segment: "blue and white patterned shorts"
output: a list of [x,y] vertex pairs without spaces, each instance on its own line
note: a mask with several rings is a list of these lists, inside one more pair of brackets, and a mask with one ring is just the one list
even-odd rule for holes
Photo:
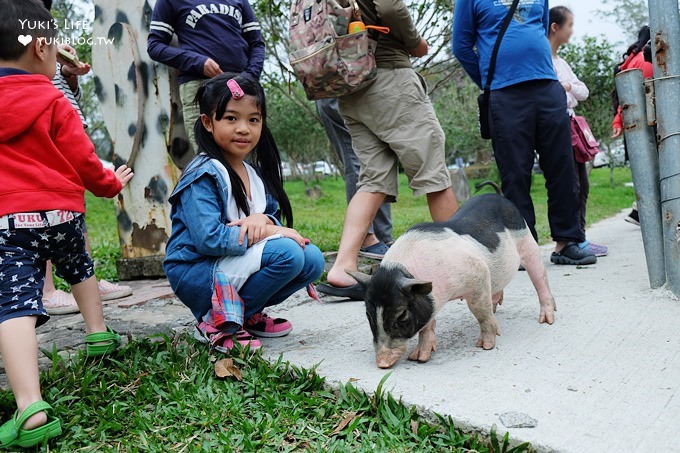
[[84,236],[84,216],[78,214],[73,220],[54,226],[44,228],[6,229],[0,230],[0,323],[9,319],[26,316],[38,316],[36,325],[40,325],[50,319],[42,305],[43,287],[47,260],[51,260],[58,276],[65,279],[70,285],[78,284],[94,275],[93,262],[86,250]]

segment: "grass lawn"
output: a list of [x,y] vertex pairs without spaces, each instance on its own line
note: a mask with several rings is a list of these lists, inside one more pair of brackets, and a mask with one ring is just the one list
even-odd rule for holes
[[[343,223],[346,205],[344,187],[344,181],[340,177],[324,179],[318,182],[323,195],[316,201],[305,196],[305,187],[302,181],[286,182],[286,189],[292,202],[296,228],[309,237],[324,251],[337,250]],[[588,225],[608,217],[631,205],[634,199],[634,191],[632,187],[625,187],[624,183],[632,181],[630,168],[616,168],[614,174],[614,187],[609,186],[609,168],[592,170],[590,177],[590,197],[588,205],[587,219]],[[430,221],[429,213],[425,197],[413,197],[407,185],[406,177],[402,174],[400,178],[400,194],[398,202],[392,206],[393,229],[395,238],[416,223]],[[535,205],[539,242],[544,243],[551,241],[547,220],[547,196],[542,175],[535,175],[532,190],[532,196]],[[492,191],[492,188],[485,188],[483,192]]]
[[[348,383],[336,390],[330,389],[315,371],[300,369],[281,361],[270,363],[256,354],[237,353],[231,358],[242,374],[242,380],[215,377],[213,360],[206,348],[190,340],[158,336],[132,342],[110,359],[88,361],[80,354],[67,363],[55,355],[52,369],[41,374],[44,398],[52,404],[63,425],[63,435],[52,442],[49,450],[59,452],[88,451],[141,451],[162,452],[273,451],[364,452],[411,451],[489,452],[491,443],[487,438],[464,434],[455,428],[449,419],[438,417],[428,420],[383,392],[381,383],[374,396],[368,396]],[[7,419],[15,409],[11,392],[1,392],[0,397],[0,417]],[[503,440],[495,438],[494,452],[527,451],[525,447],[513,449],[503,448]]]
[[[53,352],[53,367],[41,375],[45,399],[53,404],[64,425],[64,435],[52,443],[53,451],[295,451],[444,451],[513,452],[527,451],[527,445],[512,450],[494,435],[489,439],[461,433],[450,420],[437,416],[427,419],[395,400],[379,386],[375,396],[368,396],[348,384],[332,391],[313,370],[299,369],[283,362],[270,363],[260,357],[242,352],[232,358],[242,374],[242,380],[217,378],[214,369],[214,359],[204,347],[184,338],[158,337],[134,340],[111,359],[87,361],[80,354],[66,361]],[[287,182],[286,187],[293,204],[297,228],[327,251],[336,249],[341,232],[345,208],[344,184],[341,178],[328,178],[318,182],[323,194],[317,199],[307,198],[302,181]],[[88,226],[99,278],[116,279],[115,259],[119,256],[113,202],[88,196]],[[608,169],[591,173],[590,224],[630,206],[634,190],[623,185],[631,179],[629,169],[617,169],[614,175],[615,187],[610,187]],[[425,197],[413,198],[402,177],[400,202],[393,207],[394,233],[396,238],[414,223],[429,220]],[[538,229],[542,241],[548,241],[545,188],[536,183],[533,194],[538,220]],[[0,392],[0,418],[7,419],[15,409],[11,391]]]
[[[322,194],[318,199],[312,199],[305,194],[305,187],[302,181],[286,181],[286,189],[292,203],[295,220],[295,228],[315,243],[324,251],[337,250],[345,214],[346,203],[343,178],[338,177],[330,177],[309,184],[319,186]],[[117,230],[112,200],[97,198],[87,193],[87,222],[96,268],[97,277],[116,281],[117,277],[115,266],[115,260],[120,257]],[[591,186],[587,218],[589,224],[611,216],[630,206],[634,199],[634,189],[624,185],[632,180],[630,168],[616,168],[614,174],[614,187],[610,186],[608,168],[592,170],[590,177]],[[413,197],[407,185],[406,178],[402,173],[400,177],[400,200],[392,206],[393,228],[395,239],[414,224],[430,220],[425,197]],[[547,197],[542,175],[536,175],[532,189],[532,196],[535,205],[539,242],[546,244],[550,239],[547,217]]]

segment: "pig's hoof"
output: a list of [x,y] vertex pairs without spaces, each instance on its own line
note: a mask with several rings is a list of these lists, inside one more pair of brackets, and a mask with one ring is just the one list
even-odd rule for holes
[[555,319],[554,311],[552,310],[541,310],[541,312],[539,318],[539,323],[544,323],[553,324]]
[[408,359],[412,361],[417,361],[421,363],[427,362],[431,357],[432,352],[436,351],[436,347],[433,343],[433,345],[422,348],[419,346],[417,347],[409,354]]
[[478,340],[476,344],[476,346],[484,349],[487,350],[493,349],[495,346],[496,339],[495,338],[495,334],[491,334],[493,335],[482,335]]
[[555,319],[555,312],[557,309],[553,299],[549,304],[541,307],[539,318],[539,323],[544,323],[553,324]]

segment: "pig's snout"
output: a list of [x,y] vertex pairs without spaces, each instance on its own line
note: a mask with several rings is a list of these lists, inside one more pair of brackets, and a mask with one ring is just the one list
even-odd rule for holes
[[392,367],[400,358],[406,351],[406,347],[400,348],[393,348],[391,349],[382,347],[378,350],[376,354],[376,363],[378,367],[384,369]]

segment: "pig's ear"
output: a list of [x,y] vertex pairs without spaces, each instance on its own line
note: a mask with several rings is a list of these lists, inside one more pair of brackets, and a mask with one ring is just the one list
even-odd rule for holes
[[365,288],[368,286],[371,280],[371,276],[367,274],[360,272],[349,271],[345,271],[346,273],[356,280],[359,284]]
[[400,285],[404,291],[411,292],[417,295],[425,295],[429,294],[432,290],[432,283],[423,280],[413,279],[408,278],[401,281]]

